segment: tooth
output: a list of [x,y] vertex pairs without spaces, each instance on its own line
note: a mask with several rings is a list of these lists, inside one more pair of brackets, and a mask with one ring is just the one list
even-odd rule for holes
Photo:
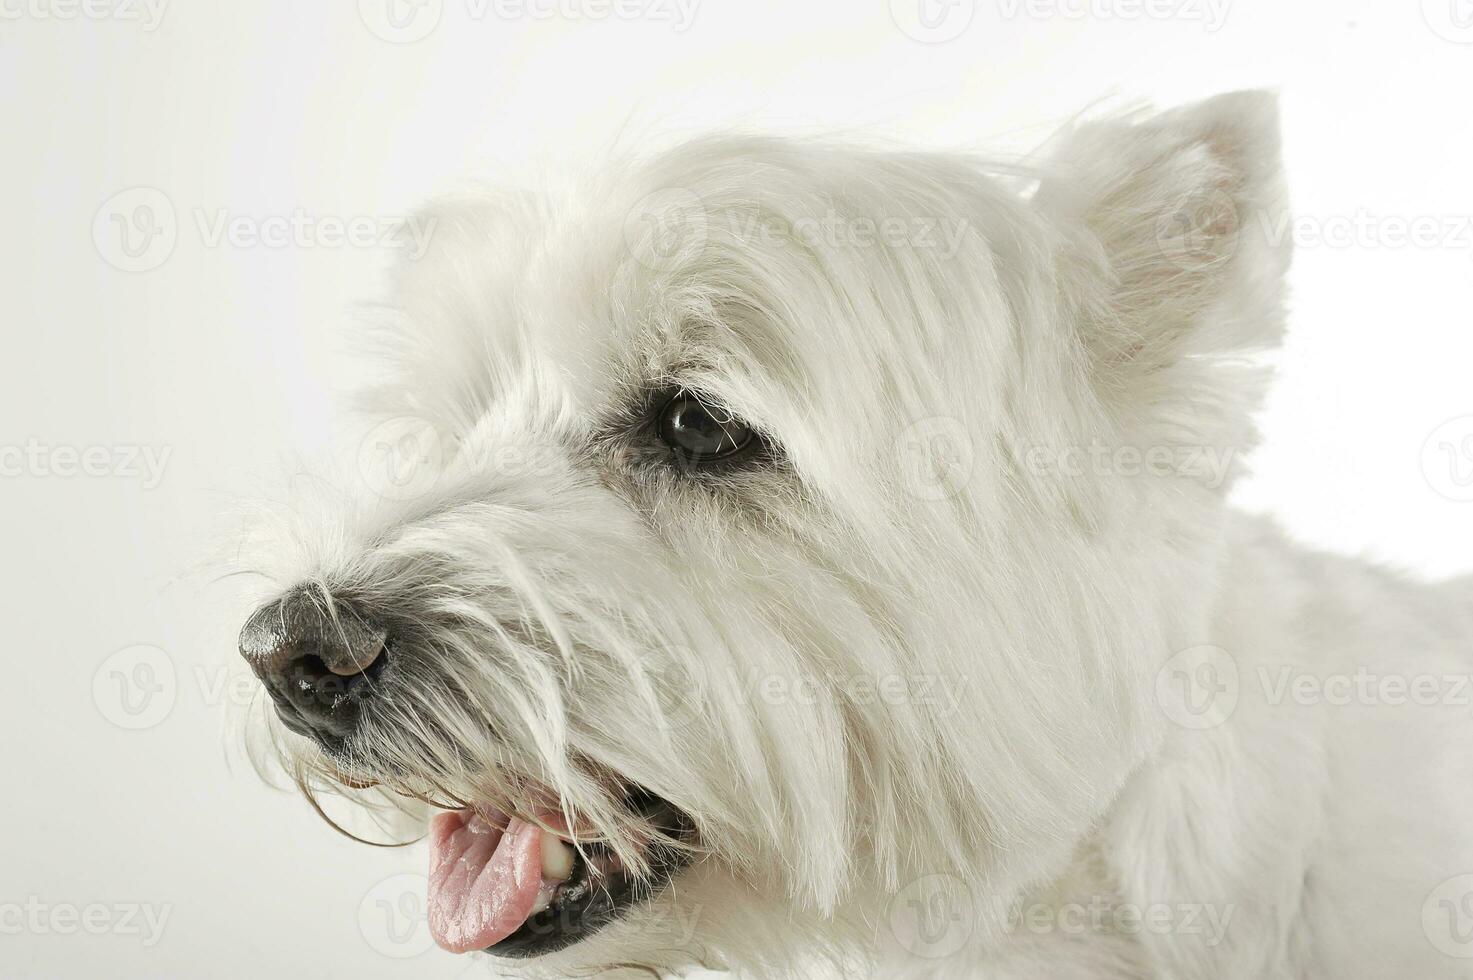
[[574,867],[574,849],[555,835],[543,830],[541,844],[541,868],[545,878],[554,881],[562,881],[571,877]]
[[537,895],[531,910],[531,914],[536,914],[542,912],[550,906],[557,887],[559,883],[544,881],[540,885]]

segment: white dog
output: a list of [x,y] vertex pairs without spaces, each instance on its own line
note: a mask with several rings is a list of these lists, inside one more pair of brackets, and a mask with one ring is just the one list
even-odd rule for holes
[[242,632],[242,651],[272,695],[285,761],[307,789],[431,802],[430,927],[449,951],[488,950],[498,969],[517,976],[674,973],[698,964],[759,977],[1214,978],[1473,978],[1462,915],[1473,905],[1473,757],[1467,702],[1473,587],[1415,587],[1369,566],[1294,549],[1270,526],[1224,508],[1265,379],[1256,357],[1280,338],[1287,240],[1273,98],[1245,92],[1166,113],[1080,122],[1056,140],[1031,184],[958,155],[892,152],[797,140],[713,137],[610,169],[564,196],[474,195],[435,207],[429,254],[400,268],[375,343],[389,355],[369,403],[389,463],[290,508],[260,562],[277,584]]

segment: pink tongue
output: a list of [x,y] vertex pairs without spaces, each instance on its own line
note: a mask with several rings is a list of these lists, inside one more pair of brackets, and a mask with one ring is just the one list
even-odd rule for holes
[[504,831],[499,828],[504,819],[499,813],[485,817],[468,809],[435,814],[430,825],[430,864],[428,894],[428,921],[436,942],[446,950],[458,953],[487,948],[515,932],[531,916],[541,882],[541,829],[514,817]]

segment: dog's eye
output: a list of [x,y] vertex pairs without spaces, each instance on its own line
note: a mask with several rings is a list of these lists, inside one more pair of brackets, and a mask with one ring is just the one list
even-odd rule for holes
[[750,427],[721,411],[707,408],[693,395],[682,391],[668,402],[660,412],[658,422],[660,439],[693,462],[704,462],[732,457],[755,443],[757,438]]

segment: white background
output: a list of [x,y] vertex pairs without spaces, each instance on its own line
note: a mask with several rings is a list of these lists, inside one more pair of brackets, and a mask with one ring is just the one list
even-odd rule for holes
[[[1421,576],[1473,569],[1473,504],[1426,441],[1443,420],[1473,414],[1473,125],[1473,10],[1466,1],[1064,0],[934,0],[941,28],[917,40],[916,0],[684,0],[693,20],[651,0],[637,17],[611,15],[595,0],[510,4],[433,0],[398,34],[385,25],[388,0],[224,3],[173,0],[156,23],[141,8],[95,0],[88,16],[70,0],[0,0],[0,331],[0,446],[140,448],[169,455],[161,477],[60,475],[30,464],[0,478],[0,589],[5,811],[0,817],[0,974],[7,976],[450,976],[481,971],[472,961],[429,950],[413,904],[424,850],[378,851],[336,837],[295,796],[266,790],[241,762],[225,679],[242,610],[236,585],[216,580],[221,514],[330,442],[352,304],[374,297],[386,251],[310,240],[284,247],[209,241],[217,218],[393,216],[465,178],[509,179],[603,146],[620,128],[693,129],[722,124],[801,131],[875,131],[924,144],[1026,151],[1068,116],[1103,97],[1178,102],[1241,86],[1280,88],[1292,195],[1307,229],[1294,266],[1292,332],[1243,505],[1272,512],[1306,543],[1384,559]],[[175,220],[173,252],[142,256],[146,271],[123,272],[113,218],[163,194]],[[1397,244],[1394,223],[1423,217],[1444,230],[1422,245]],[[169,916],[156,943],[133,923],[121,921],[132,904]],[[125,711],[123,680],[159,689],[143,715]],[[1313,240],[1355,221],[1367,230],[1338,246]],[[1473,450],[1466,419],[1438,436]],[[94,936],[68,918],[92,905]]]

